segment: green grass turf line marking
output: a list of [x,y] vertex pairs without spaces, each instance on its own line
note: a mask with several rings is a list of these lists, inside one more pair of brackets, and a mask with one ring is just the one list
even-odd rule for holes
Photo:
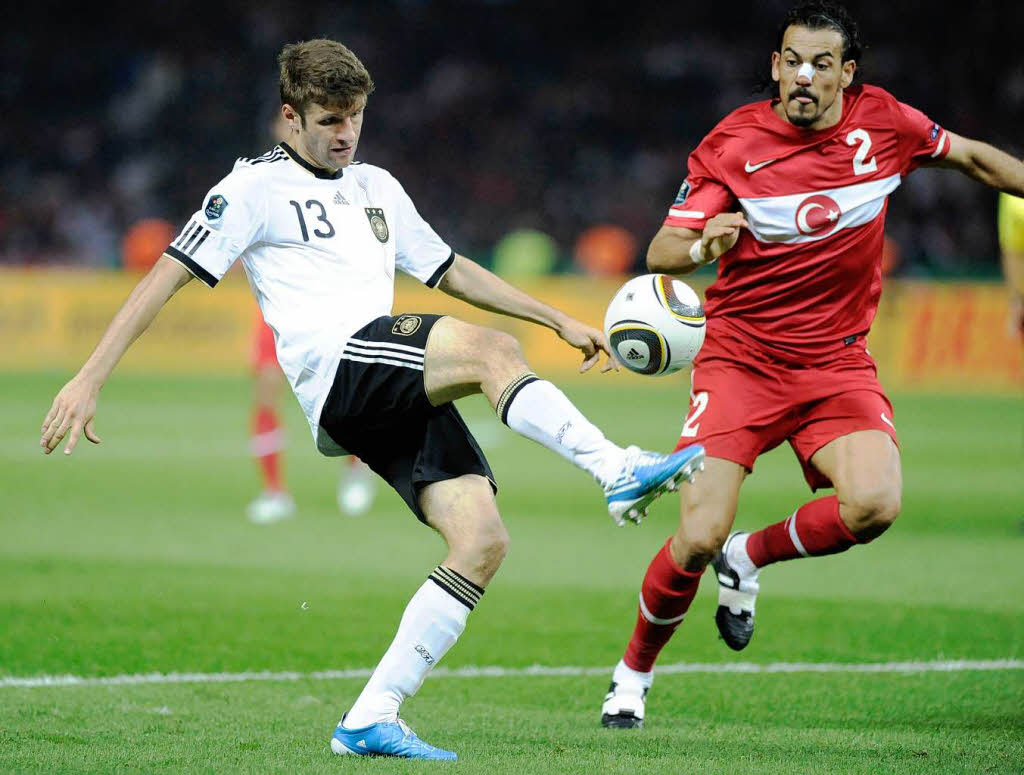
[[[727,663],[677,663],[658,667],[658,674],[704,674],[727,673],[752,674],[837,673],[912,673],[1016,670],[1024,669],[1024,660],[1006,659],[1002,660],[960,660],[845,663],[778,662],[765,664],[747,662]],[[221,683],[259,681],[291,681],[369,678],[373,668],[352,669],[305,672],[289,671],[275,672],[269,671],[206,673],[154,673],[100,677],[83,677],[68,675],[0,678],[0,688],[12,687],[25,688],[86,686],[114,686],[148,684]],[[443,678],[585,676],[607,674],[608,667],[552,666],[535,665],[523,668],[510,668],[494,666],[451,668],[439,667],[429,677]]]

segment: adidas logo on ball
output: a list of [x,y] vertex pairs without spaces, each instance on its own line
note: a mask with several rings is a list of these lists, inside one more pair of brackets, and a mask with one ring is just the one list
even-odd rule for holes
[[626,368],[636,373],[651,375],[671,374],[691,364],[704,342],[706,321],[700,296],[686,283],[664,274],[649,274],[631,279],[622,286],[608,305],[604,322],[604,329],[612,349]]

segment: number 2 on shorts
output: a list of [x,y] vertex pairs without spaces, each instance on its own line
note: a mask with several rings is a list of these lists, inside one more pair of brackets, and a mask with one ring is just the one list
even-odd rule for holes
[[685,422],[681,432],[681,436],[686,437],[695,437],[699,429],[698,419],[707,408],[708,400],[708,393],[705,391],[691,395],[692,408],[689,416]]

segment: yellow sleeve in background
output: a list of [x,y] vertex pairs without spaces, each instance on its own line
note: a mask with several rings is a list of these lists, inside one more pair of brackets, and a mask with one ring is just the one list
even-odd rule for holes
[[999,197],[998,212],[998,233],[1001,250],[1005,252],[1024,252],[1024,198],[1018,198],[1002,192]]

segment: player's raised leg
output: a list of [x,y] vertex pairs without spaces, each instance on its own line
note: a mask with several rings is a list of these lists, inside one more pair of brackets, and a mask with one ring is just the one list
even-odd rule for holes
[[746,469],[737,463],[719,458],[708,457],[704,472],[692,483],[681,487],[681,514],[678,528],[650,563],[641,586],[636,624],[624,655],[616,667],[602,709],[602,724],[607,727],[631,728],[643,726],[646,695],[653,679],[653,668],[658,655],[681,623],[695,595],[705,567],[718,552],[734,520],[740,487],[746,475]]
[[739,650],[746,646],[753,634],[753,598],[741,600],[739,606],[722,605],[722,595],[728,596],[730,587],[751,590],[755,597],[758,590],[757,578],[760,569],[772,563],[812,556],[823,556],[842,552],[857,544],[869,542],[886,530],[899,514],[902,486],[898,447],[887,432],[865,429],[832,440],[814,453],[810,465],[834,485],[837,495],[817,499],[803,505],[786,519],[750,534],[734,533],[715,562],[720,584],[720,605],[716,619],[723,638],[732,649]]
[[604,490],[610,514],[621,525],[626,518],[639,522],[652,501],[666,491],[676,489],[681,480],[691,480],[703,462],[703,447],[692,445],[668,456],[645,452],[636,447],[622,448],[612,442],[576,408],[560,389],[550,382],[539,378],[530,370],[517,340],[506,333],[445,317],[434,324],[425,352],[425,384],[429,400],[436,405],[472,394],[483,393],[504,423],[517,432],[543,445],[592,475]]
[[500,518],[489,481],[482,476],[468,475],[426,485],[420,495],[420,504],[429,524],[441,533],[450,551],[412,598],[404,612],[396,636],[350,711],[345,715],[332,737],[332,750],[339,754],[375,754],[427,759],[456,759],[456,754],[424,743],[399,718],[400,704],[418,690],[430,669],[446,654],[464,630],[467,619],[508,551],[509,537]]

